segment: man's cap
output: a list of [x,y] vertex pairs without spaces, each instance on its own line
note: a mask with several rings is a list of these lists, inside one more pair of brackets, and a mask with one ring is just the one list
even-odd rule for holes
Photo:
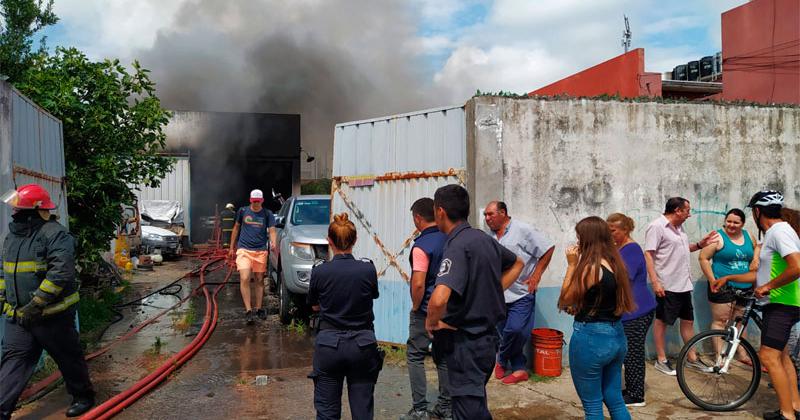
[[232,203],[227,203],[229,204],[226,204],[225,208],[232,210],[236,208],[235,207]]
[[262,202],[264,201],[264,197],[263,192],[259,189],[255,189],[251,191],[250,196],[250,201],[253,202]]

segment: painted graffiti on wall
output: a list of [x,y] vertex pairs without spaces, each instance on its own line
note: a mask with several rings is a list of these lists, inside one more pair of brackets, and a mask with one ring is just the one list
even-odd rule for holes
[[[474,183],[475,205],[482,206],[492,200],[503,200],[509,205],[509,214],[540,229],[556,243],[556,252],[540,284],[536,308],[536,325],[559,329],[568,335],[572,328],[572,318],[557,309],[556,304],[566,268],[565,247],[576,242],[574,226],[582,218],[593,215],[604,217],[614,212],[625,213],[635,221],[634,239],[642,246],[647,225],[662,215],[666,200],[672,196],[681,196],[691,201],[692,217],[683,225],[692,243],[710,231],[722,228],[725,213],[734,208],[744,209],[747,216],[745,228],[753,234],[755,229],[745,203],[754,192],[766,188],[783,190],[790,206],[800,207],[800,166],[795,163],[800,153],[800,111],[786,108],[701,104],[599,101],[589,99],[519,100],[491,97],[476,97],[465,108],[472,111],[476,122],[490,121],[492,126],[479,124],[472,133],[474,150]],[[696,285],[694,295],[697,329],[707,329],[710,319],[705,280],[699,268],[697,252],[690,259]],[[674,353],[681,348],[676,330],[669,330],[668,351]],[[784,122],[779,126],[771,123],[779,119]]]

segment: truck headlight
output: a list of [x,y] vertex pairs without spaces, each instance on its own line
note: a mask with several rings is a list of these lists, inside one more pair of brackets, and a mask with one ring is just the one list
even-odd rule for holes
[[299,259],[304,260],[313,261],[314,257],[312,249],[310,245],[306,244],[293,242],[290,247],[290,254]]
[[151,234],[146,234],[146,237],[147,239],[159,241],[165,239],[161,236],[156,234],[149,233]]

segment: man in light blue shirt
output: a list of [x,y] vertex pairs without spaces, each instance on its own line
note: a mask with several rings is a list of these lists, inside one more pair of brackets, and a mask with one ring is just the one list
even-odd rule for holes
[[526,359],[523,353],[524,344],[529,340],[534,321],[535,293],[542,276],[550,261],[554,250],[554,243],[542,233],[529,225],[518,220],[511,220],[506,204],[501,201],[493,201],[487,205],[484,211],[485,222],[491,230],[490,235],[524,261],[525,265],[519,277],[504,293],[507,310],[507,318],[498,324],[498,331],[501,337],[500,346],[494,373],[496,378],[501,379],[504,384],[513,384],[527,380]]

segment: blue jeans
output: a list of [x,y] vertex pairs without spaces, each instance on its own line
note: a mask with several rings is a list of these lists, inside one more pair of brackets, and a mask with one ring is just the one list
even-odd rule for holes
[[507,310],[507,318],[498,323],[497,327],[501,340],[497,359],[497,363],[506,368],[510,367],[512,371],[526,370],[526,359],[523,353],[524,346],[530,338],[532,329],[534,324],[535,304],[535,294],[529,294],[511,303],[506,304]]
[[577,393],[581,400],[587,420],[603,419],[603,402],[606,405],[613,420],[627,420],[631,418],[623,399],[621,390],[622,374],[621,369],[627,350],[627,341],[621,322],[595,322],[585,323],[576,321],[573,325],[573,332],[569,345],[569,359],[572,378]]

